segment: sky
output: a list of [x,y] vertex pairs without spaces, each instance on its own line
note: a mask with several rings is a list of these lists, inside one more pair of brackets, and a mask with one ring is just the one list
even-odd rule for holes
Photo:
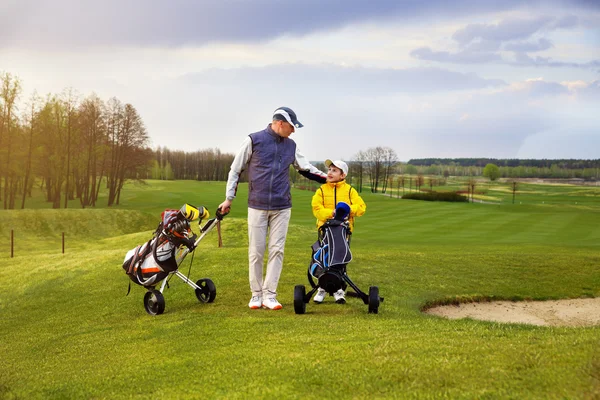
[[304,126],[291,136],[309,160],[341,159],[350,160],[360,151],[379,146],[391,147],[403,162],[415,158],[600,158],[600,0],[545,1],[403,0],[107,0],[99,1],[63,0],[1,0],[0,5],[0,71],[17,76],[23,83],[22,105],[34,94],[60,94],[71,88],[82,99],[94,93],[105,101],[112,97],[133,105],[142,117],[153,146],[192,152],[212,148],[235,154],[246,135],[266,128],[275,109],[283,105],[293,109]]

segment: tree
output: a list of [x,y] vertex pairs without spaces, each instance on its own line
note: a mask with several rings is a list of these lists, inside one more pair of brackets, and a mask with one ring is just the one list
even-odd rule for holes
[[473,202],[474,200],[474,193],[476,185],[476,181],[475,179],[471,177],[468,181],[467,183],[469,196],[468,195],[468,199],[470,196],[470,201]]
[[418,170],[416,166],[409,164],[407,166],[406,164],[405,172],[409,175],[416,175],[418,172]]
[[21,205],[21,209],[25,209],[25,202],[26,196],[30,189],[30,182],[29,182],[32,166],[32,161],[34,137],[35,123],[36,115],[38,111],[37,109],[39,105],[39,98],[35,92],[31,99],[30,110],[30,115],[23,117],[29,125],[29,140],[27,148],[27,157],[25,169],[25,174],[23,188],[23,193]]
[[483,176],[487,177],[492,181],[494,181],[499,178],[500,174],[500,171],[498,166],[494,164],[487,164],[483,170]]
[[108,206],[119,203],[121,189],[128,177],[138,178],[138,168],[149,168],[153,157],[144,149],[149,139],[143,122],[136,109],[130,104],[123,105],[118,99],[114,98],[109,101],[109,124],[110,166],[107,176],[107,185],[109,190],[108,199]]
[[361,151],[354,156],[354,160],[360,162],[361,168],[363,165],[369,177],[371,192],[376,193],[378,192],[380,183],[382,186],[382,190],[385,194],[388,182],[388,177],[391,176],[391,170],[397,162],[397,156],[394,150],[388,147],[379,147],[370,148],[365,151]]
[[97,188],[99,188],[103,173],[103,167],[106,156],[106,133],[105,106],[102,100],[96,95],[92,94],[88,98],[84,99],[79,108],[79,128],[81,136],[80,141],[80,150],[82,157],[80,164],[82,170],[79,175],[78,190],[81,205],[84,209],[87,206],[95,206],[97,199]]
[[404,175],[401,175],[398,180],[400,185],[402,186],[402,195],[406,194],[405,193],[405,184],[406,179]]
[[[11,154],[13,139],[12,141],[11,128],[13,125],[14,112],[16,108],[16,101],[20,95],[22,88],[21,81],[17,78],[8,73],[0,75],[0,99],[3,103],[2,108],[2,112],[0,116],[0,149],[6,149],[6,159],[5,168],[0,170],[3,174],[0,177],[0,185],[2,176],[4,174],[4,209],[11,208],[9,203],[7,203],[9,194],[9,187],[15,184],[14,179],[13,168],[11,168]],[[2,139],[4,131],[6,131],[7,142],[5,146],[2,142]],[[14,204],[14,197],[12,201]]]
[[69,178],[71,173],[71,144],[72,140],[71,137],[74,129],[75,121],[74,121],[76,112],[77,102],[76,95],[72,89],[68,89],[63,95],[63,103],[66,115],[66,128],[67,132],[66,143],[67,141],[66,150],[66,168],[65,181],[66,179],[65,188],[65,193],[64,208],[67,208],[69,199],[71,199],[70,184]]
[[420,191],[422,186],[424,185],[424,177],[420,172],[415,179],[415,184],[417,191]]
[[358,177],[358,192],[362,194],[363,179],[364,171],[364,167],[366,163],[367,157],[365,152],[360,151],[353,157],[354,161],[350,165],[351,173]]
[[366,164],[367,173],[369,176],[370,185],[372,193],[377,193],[379,184],[383,174],[383,170],[384,160],[385,153],[382,147],[368,148],[365,153],[366,159]]
[[381,192],[386,193],[388,181],[391,187],[391,172],[392,170],[398,162],[398,158],[395,151],[389,147],[382,147],[383,152],[384,170],[384,175],[383,179],[384,185]]

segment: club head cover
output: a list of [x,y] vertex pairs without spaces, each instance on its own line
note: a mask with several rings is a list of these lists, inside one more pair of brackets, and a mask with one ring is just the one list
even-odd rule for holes
[[336,206],[335,215],[334,219],[339,221],[343,221],[349,216],[350,212],[350,207],[347,203],[343,202],[339,202]]

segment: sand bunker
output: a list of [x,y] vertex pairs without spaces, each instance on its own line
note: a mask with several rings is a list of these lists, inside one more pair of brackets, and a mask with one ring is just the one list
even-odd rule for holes
[[429,308],[426,313],[451,319],[470,318],[474,319],[507,323],[522,323],[543,326],[559,326],[580,327],[600,325],[600,297],[591,299],[573,299],[550,301],[539,301],[517,302],[506,301],[471,303],[462,304],[458,306],[452,305]]

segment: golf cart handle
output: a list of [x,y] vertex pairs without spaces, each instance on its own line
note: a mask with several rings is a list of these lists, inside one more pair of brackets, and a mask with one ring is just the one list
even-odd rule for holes
[[228,213],[222,213],[220,208],[217,208],[215,215],[217,215],[213,218],[209,219],[203,227],[201,227],[200,232],[204,234],[209,231],[215,226],[217,222],[222,220]]
[[225,216],[229,214],[229,212],[223,213],[221,212],[221,208],[217,208],[216,212],[215,213],[217,220],[221,221]]

